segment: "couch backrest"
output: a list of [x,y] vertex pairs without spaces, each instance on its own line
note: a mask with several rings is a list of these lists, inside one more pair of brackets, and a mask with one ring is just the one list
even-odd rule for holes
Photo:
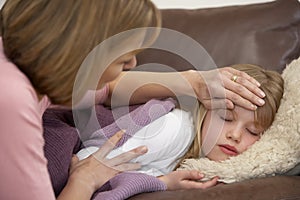
[[[226,66],[239,63],[247,63],[259,65],[267,69],[272,69],[281,72],[288,63],[300,56],[300,3],[296,0],[279,0],[269,3],[249,5],[190,10],[178,9],[174,9],[162,10],[163,22],[163,27],[175,30],[185,34],[191,37],[200,43],[210,55],[218,67]],[[185,60],[169,52],[152,49],[147,49],[138,55],[138,64],[149,63],[158,63],[170,66],[179,71],[189,69],[197,69]]]

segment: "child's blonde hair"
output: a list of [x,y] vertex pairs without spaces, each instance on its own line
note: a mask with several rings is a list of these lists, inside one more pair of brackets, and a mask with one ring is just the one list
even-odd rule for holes
[[[236,64],[236,65],[229,66],[233,68],[245,72],[249,75],[257,80],[261,84],[260,89],[267,95],[264,99],[266,103],[262,106],[259,106],[255,112],[255,122],[262,126],[265,130],[270,127],[275,117],[275,115],[279,107],[281,99],[283,95],[284,86],[284,82],[281,76],[278,72],[274,71],[266,70],[256,65],[246,64]],[[198,158],[201,154],[201,129],[204,118],[206,114],[206,110],[203,105],[199,103],[194,113],[195,131],[196,133],[195,138],[190,148],[186,154],[181,160],[181,161],[185,159],[192,158]],[[181,162],[176,166],[178,167]]]

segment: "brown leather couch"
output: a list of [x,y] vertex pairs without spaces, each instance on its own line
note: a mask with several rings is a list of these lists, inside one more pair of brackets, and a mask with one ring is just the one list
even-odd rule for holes
[[[239,63],[250,63],[258,65],[281,72],[285,67],[289,63],[300,56],[300,3],[296,0],[278,0],[274,2],[261,4],[206,9],[188,10],[178,9],[162,10],[163,20],[163,27],[173,29],[188,35],[200,43],[210,55],[218,67]],[[286,176],[286,175],[264,178],[254,179],[232,184],[220,184],[215,187],[203,190],[191,190],[169,191],[140,194],[130,198],[131,200],[144,199],[154,200],[167,199],[228,199],[232,200],[237,199],[260,199],[264,200],[273,199],[300,199],[300,177],[298,173],[298,176]],[[189,69],[199,69],[178,56],[166,51],[152,49],[148,49],[141,53],[138,57],[139,64],[148,63],[158,63],[170,66],[179,71]]]

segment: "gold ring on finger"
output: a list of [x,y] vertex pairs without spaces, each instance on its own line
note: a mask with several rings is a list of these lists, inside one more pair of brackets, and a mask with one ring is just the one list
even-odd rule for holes
[[233,82],[236,82],[238,78],[238,76],[237,75],[233,75],[231,79]]

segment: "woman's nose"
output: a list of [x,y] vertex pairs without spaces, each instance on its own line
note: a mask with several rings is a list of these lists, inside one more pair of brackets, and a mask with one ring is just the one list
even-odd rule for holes
[[127,62],[125,64],[123,68],[125,69],[123,70],[129,70],[135,67],[136,67],[137,63],[136,56],[133,56],[132,59],[131,59]]

